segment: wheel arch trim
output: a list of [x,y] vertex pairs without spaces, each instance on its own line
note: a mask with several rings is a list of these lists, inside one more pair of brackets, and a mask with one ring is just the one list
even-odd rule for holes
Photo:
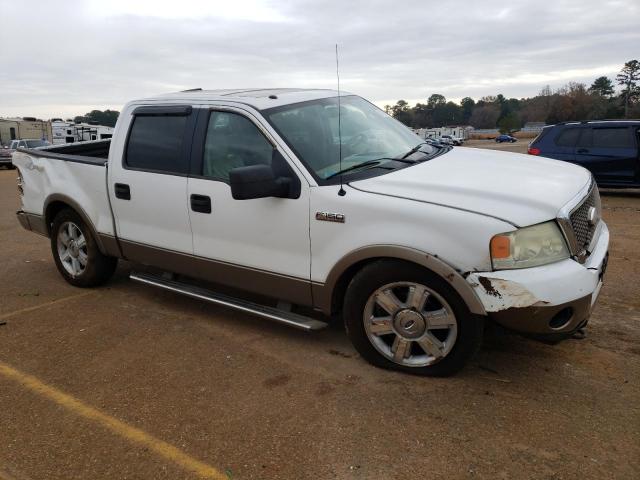
[[438,275],[450,284],[461,297],[471,312],[475,314],[486,316],[486,312],[482,303],[473,289],[460,272],[444,261],[436,256],[413,248],[399,245],[388,245],[375,245],[359,248],[345,255],[333,266],[324,283],[313,282],[312,287],[314,306],[327,315],[334,313],[334,303],[335,295],[341,293],[335,290],[341,287],[343,276],[354,266],[360,263],[385,258],[403,260],[422,266]]
[[96,242],[98,248],[103,255],[117,257],[121,257],[120,249],[116,238],[111,236],[98,233],[94,225],[86,211],[75,201],[71,198],[63,194],[51,194],[45,199],[43,211],[43,215],[47,231],[49,238],[51,235],[51,229],[53,220],[51,209],[52,205],[58,203],[64,204],[76,212],[87,226]]

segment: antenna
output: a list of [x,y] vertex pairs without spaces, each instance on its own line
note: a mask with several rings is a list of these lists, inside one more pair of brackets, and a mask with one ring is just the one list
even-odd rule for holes
[[[342,149],[341,126],[341,102],[340,87],[339,66],[338,45],[337,42],[335,46],[336,62],[337,90],[338,90],[338,125],[339,147],[339,170],[342,171]],[[344,196],[346,192],[343,187],[343,175],[341,172],[340,177],[340,188],[338,192],[338,196]]]

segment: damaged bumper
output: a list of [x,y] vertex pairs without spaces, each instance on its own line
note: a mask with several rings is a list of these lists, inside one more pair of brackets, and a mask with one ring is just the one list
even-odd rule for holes
[[585,325],[588,320],[601,288],[608,257],[609,233],[604,221],[598,240],[591,254],[583,265],[571,259],[544,266],[524,269],[489,272],[475,272],[466,277],[482,302],[489,317],[508,328],[525,333],[536,334],[568,334]]
[[48,237],[49,234],[45,220],[43,216],[29,213],[19,210],[21,211],[16,212],[16,216],[19,222],[23,228],[29,231],[32,231],[41,235]]

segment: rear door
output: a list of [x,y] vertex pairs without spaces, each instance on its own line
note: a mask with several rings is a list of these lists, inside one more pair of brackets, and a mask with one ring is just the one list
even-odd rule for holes
[[603,185],[620,185],[634,182],[638,166],[638,148],[637,139],[632,128],[628,126],[593,126],[588,128],[584,128],[576,146],[576,162],[588,169],[594,174],[597,182]]
[[148,263],[158,249],[192,254],[193,250],[187,198],[187,185],[192,137],[196,114],[191,105],[168,105],[164,106],[135,106],[125,113],[131,116],[127,134],[116,135],[116,143],[112,144],[109,168],[109,182],[110,196],[118,233],[125,256],[130,259]]
[[575,151],[576,145],[582,128],[576,127],[568,127],[566,128],[562,128],[555,136],[552,141],[553,147],[553,151],[551,155],[547,155],[546,151],[543,152],[544,155],[556,159],[571,162],[576,162]]

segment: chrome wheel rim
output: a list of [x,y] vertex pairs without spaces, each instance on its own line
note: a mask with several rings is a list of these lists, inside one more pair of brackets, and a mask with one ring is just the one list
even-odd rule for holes
[[59,259],[64,269],[73,277],[77,277],[83,273],[88,263],[88,256],[86,240],[84,235],[78,226],[72,222],[64,222],[59,229],[57,239],[57,247]]
[[367,337],[376,350],[386,358],[397,364],[410,367],[423,367],[437,363],[447,356],[453,347],[457,338],[457,321],[452,309],[443,297],[425,285],[413,282],[395,282],[383,286],[375,291],[369,298],[364,309],[363,320]]

